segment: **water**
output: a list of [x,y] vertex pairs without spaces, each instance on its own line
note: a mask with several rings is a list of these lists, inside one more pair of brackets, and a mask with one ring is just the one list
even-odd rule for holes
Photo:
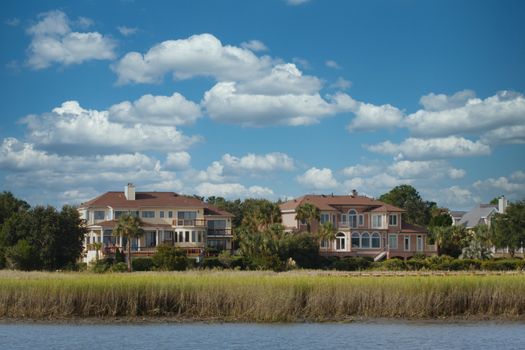
[[0,349],[87,349],[92,350],[113,349],[159,349],[301,349],[423,349],[525,349],[525,325],[510,323],[505,324],[491,323],[391,323],[314,324],[280,324],[276,325],[254,324],[159,324],[137,325],[121,324],[81,325],[21,324],[0,324]]

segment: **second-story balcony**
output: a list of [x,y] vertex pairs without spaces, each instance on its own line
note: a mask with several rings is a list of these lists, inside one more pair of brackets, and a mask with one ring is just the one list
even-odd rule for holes
[[204,219],[174,219],[172,224],[173,226],[182,227],[205,227],[206,225],[206,220]]
[[230,236],[232,235],[232,231],[231,228],[226,228],[214,229],[208,228],[207,231],[207,236]]

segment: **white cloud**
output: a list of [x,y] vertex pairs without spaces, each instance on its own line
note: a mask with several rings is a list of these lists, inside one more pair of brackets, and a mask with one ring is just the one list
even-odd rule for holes
[[425,191],[425,196],[428,200],[435,201],[441,207],[448,208],[452,210],[461,209],[469,209],[476,202],[480,202],[480,197],[473,194],[471,190],[456,185],[450,187],[438,189],[429,190]]
[[338,78],[335,82],[330,85],[330,87],[339,89],[344,90],[349,89],[352,85],[351,81],[345,79],[341,77],[338,77]]
[[241,43],[241,47],[255,52],[264,51],[268,50],[268,49],[264,43],[258,40],[249,40],[251,41]]
[[524,181],[525,183],[525,172],[523,171],[516,171],[511,174],[511,179],[518,181]]
[[355,115],[355,117],[348,126],[349,131],[362,131],[366,130],[371,131],[384,128],[390,128],[399,127],[402,122],[403,114],[399,109],[388,104],[377,106],[369,103],[357,102],[352,110]]
[[294,169],[294,160],[286,154],[277,152],[262,155],[258,155],[250,153],[240,158],[227,154],[223,155],[221,162],[225,167],[235,171],[265,172],[269,172],[279,170],[290,171]]
[[222,182],[225,180],[225,176],[223,174],[224,169],[224,165],[217,161],[213,161],[208,167],[205,171],[200,171],[194,176],[194,180],[205,182]]
[[340,65],[337,62],[333,60],[327,60],[325,63],[326,66],[333,69],[341,69]]
[[237,198],[270,198],[274,197],[274,192],[270,189],[266,187],[257,186],[253,186],[247,187],[241,184],[237,183],[223,183],[217,184],[209,183],[205,182],[200,184],[195,188],[198,195],[207,197],[212,196],[219,196],[232,199]]
[[360,177],[355,177],[345,181],[343,185],[345,192],[349,192],[354,189],[358,190],[359,193],[369,193],[373,195],[377,196],[384,192],[389,190],[396,186],[403,184],[411,183],[413,181],[409,179],[401,179],[398,177],[389,174],[385,172],[383,172],[372,176]]
[[310,1],[311,0],[285,0],[289,5],[294,6],[298,6],[306,3]]
[[[436,136],[466,134],[479,134],[496,128],[516,126],[525,126],[525,97],[521,94],[510,91],[502,91],[485,99],[475,98],[471,91],[462,91],[450,97],[443,95],[427,95],[422,98],[422,102],[426,109],[420,110],[408,116],[405,121],[407,126],[413,135]],[[523,132],[522,128],[519,137],[523,140]]]
[[110,153],[115,150],[130,152],[146,150],[153,150],[170,151],[186,149],[194,143],[199,141],[199,137],[187,137],[174,127],[170,126],[156,126],[145,124],[126,125],[113,122],[109,120],[107,111],[88,110],[82,108],[77,101],[67,101],[52,111],[39,116],[35,115],[30,115],[23,120],[27,127],[29,140],[40,146],[54,149],[58,148],[64,152],[73,152],[88,148],[96,148],[99,152]]
[[171,96],[161,96],[145,95],[133,102],[125,101],[109,107],[109,116],[111,120],[127,123],[142,123],[156,125],[165,125],[169,126],[178,125],[186,125],[194,123],[201,115],[201,110],[199,105],[187,99],[179,93],[175,93]]
[[130,36],[134,34],[138,31],[138,28],[135,27],[119,26],[118,25],[117,30],[124,36]]
[[292,62],[298,65],[304,69],[307,70],[311,69],[312,67],[309,61],[303,58],[299,57],[294,57],[292,60]]
[[158,83],[166,73],[172,73],[174,79],[186,79],[197,76],[211,76],[218,80],[246,80],[258,77],[272,66],[272,61],[268,56],[258,57],[250,50],[234,46],[224,45],[214,36],[210,34],[191,35],[188,39],[168,40],[156,45],[144,54],[137,52],[129,52],[111,68],[118,74],[118,84],[135,83]]
[[453,168],[447,161],[441,160],[419,161],[402,160],[394,163],[387,169],[393,174],[401,178],[407,179],[412,178],[420,178],[424,179],[435,178],[439,178],[445,176],[455,179],[461,178],[465,175],[465,171],[462,169]]
[[376,174],[382,170],[379,166],[371,165],[365,165],[357,164],[357,165],[344,168],[342,171],[344,175],[350,177],[354,177],[367,176]]
[[525,143],[525,125],[516,125],[512,126],[505,126],[494,129],[482,134],[481,139],[482,142],[489,144],[509,143],[516,144],[521,144]]
[[232,82],[217,83],[212,89],[205,93],[203,104],[211,118],[222,122],[235,123],[246,126],[289,125],[295,126],[300,125],[308,125],[318,123],[322,118],[331,116],[344,109],[344,97],[336,95],[329,101],[325,100],[318,94],[310,94],[298,95],[286,94],[274,96],[259,94],[243,94],[238,91],[236,83]]
[[502,176],[497,178],[490,178],[483,180],[476,181],[473,185],[476,189],[486,191],[490,189],[494,189],[504,191],[508,194],[512,194],[516,195],[525,193],[525,183],[513,182],[506,177]]
[[13,18],[6,19],[4,23],[8,25],[9,26],[15,27],[19,25],[21,21],[20,20],[20,19],[15,17]]
[[416,138],[409,138],[398,144],[387,141],[374,145],[365,146],[368,150],[377,153],[392,155],[397,159],[433,159],[457,157],[478,156],[491,154],[490,147],[478,141],[474,142],[461,137],[451,136],[443,138],[422,139]]
[[166,160],[163,166],[169,169],[184,169],[189,167],[191,161],[191,157],[189,153],[184,151],[180,151],[182,152],[171,152],[166,155]]
[[318,190],[325,189],[331,189],[335,188],[339,185],[336,179],[333,177],[332,170],[327,168],[319,169],[315,167],[312,167],[303,174],[297,177],[298,182],[304,186],[310,188]]
[[0,148],[0,167],[5,170],[28,170],[51,166],[52,167],[56,167],[60,165],[60,158],[55,155],[51,155],[46,152],[35,149],[32,144],[22,142],[15,138],[5,138]]
[[[70,21],[66,15],[60,11],[52,11],[39,15],[39,21],[32,26],[28,28],[27,32],[32,38],[30,45],[28,49],[29,54],[28,63],[33,69],[41,69],[49,67],[51,64],[56,63],[65,65],[78,64],[88,60],[106,60],[115,58],[115,44],[113,40],[97,32],[75,32],[70,29]],[[79,25],[87,25],[85,20],[80,20]]]

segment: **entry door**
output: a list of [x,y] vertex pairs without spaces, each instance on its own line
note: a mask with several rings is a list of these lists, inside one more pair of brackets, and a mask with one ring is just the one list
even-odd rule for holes
[[418,235],[417,238],[417,251],[423,251],[423,237],[420,235]]

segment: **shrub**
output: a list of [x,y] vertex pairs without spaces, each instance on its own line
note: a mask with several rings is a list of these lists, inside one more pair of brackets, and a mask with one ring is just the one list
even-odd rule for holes
[[97,273],[104,273],[109,270],[112,265],[112,260],[106,259],[102,259],[104,260],[100,260],[93,263],[91,267],[92,272]]
[[236,269],[240,269],[244,270],[247,268],[247,264],[243,256],[234,256],[236,255],[232,256],[231,268]]
[[222,266],[226,268],[230,268],[232,263],[232,256],[230,252],[231,251],[225,250],[219,254],[218,259]]
[[446,255],[443,255],[439,256],[433,256],[426,259],[428,264],[429,268],[433,270],[450,270],[450,268],[451,264],[454,259],[455,258]]
[[360,257],[347,257],[339,260],[334,261],[333,265],[331,266],[337,270],[350,271],[363,270],[368,268],[371,266],[372,260],[368,258]]
[[223,265],[218,257],[207,257],[203,259],[203,260],[199,265],[200,267],[205,269],[222,268],[225,266]]
[[163,270],[174,271],[172,270],[181,271],[186,270],[189,264],[188,259],[184,250],[172,246],[166,245],[162,245],[157,248],[157,252],[152,257],[153,263],[159,270]]
[[126,259],[125,254],[122,250],[117,248],[115,254],[115,262],[117,263],[122,262],[126,262]]
[[152,270],[154,266],[153,261],[151,258],[135,258],[133,259],[132,260],[132,267],[133,271],[150,271]]
[[481,268],[485,270],[500,271],[505,271],[521,269],[523,268],[523,261],[516,259],[498,259],[496,260],[489,260],[481,262]]
[[406,261],[405,264],[407,269],[410,270],[418,270],[427,269],[429,268],[429,264],[426,260],[417,258],[415,258],[415,257],[411,259]]
[[109,270],[112,272],[126,272],[128,271],[127,264],[123,262],[119,262],[112,265]]
[[16,245],[7,248],[5,252],[5,257],[8,267],[15,269],[28,271],[38,269],[41,265],[40,260],[38,254],[33,247],[29,242],[23,239],[18,241]]
[[5,254],[4,250],[0,247],[0,269],[4,269],[6,267],[6,263]]
[[404,261],[400,259],[394,258],[393,259],[389,259],[382,262],[382,267],[387,270],[396,271],[406,270],[406,265]]

